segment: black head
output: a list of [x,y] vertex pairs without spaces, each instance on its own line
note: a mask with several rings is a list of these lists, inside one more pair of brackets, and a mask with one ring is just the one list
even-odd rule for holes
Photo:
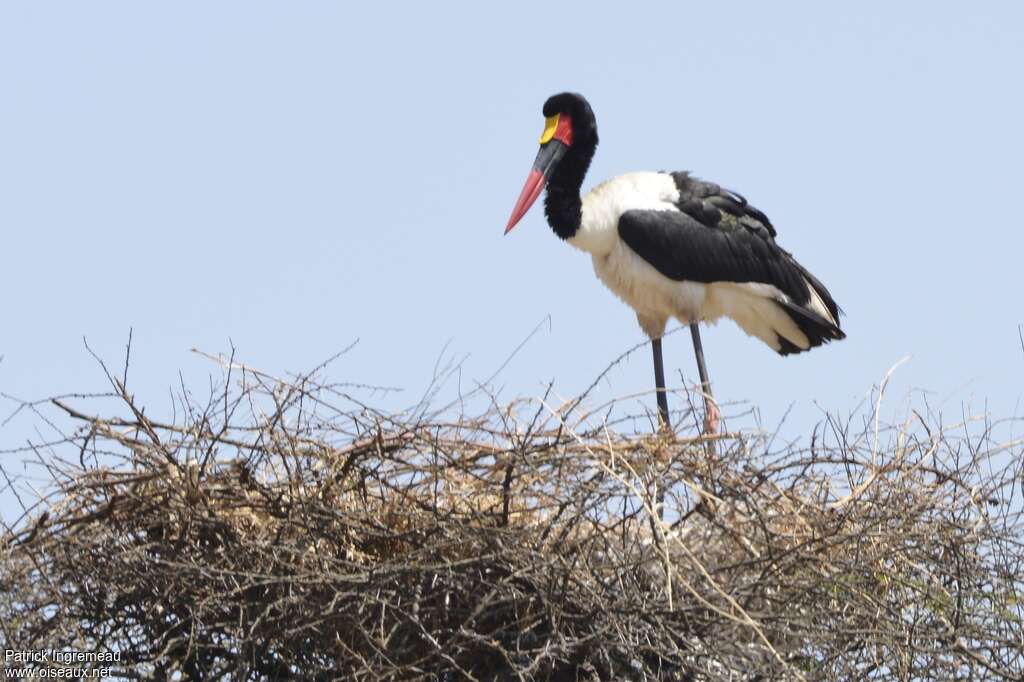
[[[548,98],[542,109],[545,119],[545,127],[540,139],[540,150],[506,227],[506,235],[530,208],[547,184],[549,191],[547,213],[551,225],[566,223],[567,227],[558,227],[555,231],[564,237],[576,229],[571,225],[579,223],[579,189],[598,143],[596,120],[589,104],[583,96],[575,93],[561,93]],[[568,211],[558,211],[568,215],[557,217],[553,223],[550,201],[552,192],[557,189],[560,195],[566,195],[571,205]]]
[[573,138],[574,145],[588,143],[597,144],[597,132],[596,119],[589,103],[583,96],[577,93],[564,92],[549,97],[543,105],[542,112],[547,119],[557,115],[568,116],[572,124]]

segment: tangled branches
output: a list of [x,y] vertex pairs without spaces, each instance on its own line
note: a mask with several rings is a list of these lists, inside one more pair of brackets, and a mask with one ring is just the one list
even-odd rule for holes
[[1024,671],[1024,552],[1021,545],[1021,445],[995,445],[986,422],[949,425],[915,413],[901,425],[881,427],[876,416],[828,420],[807,447],[775,446],[760,432],[724,434],[712,449],[697,436],[652,437],[628,433],[637,418],[539,400],[492,406],[472,416],[453,410],[380,413],[342,387],[320,385],[315,374],[283,381],[228,361],[224,386],[203,406],[183,394],[175,420],[165,424],[147,417],[119,378],[111,377],[123,416],[96,416],[89,401],[57,400],[52,405],[78,425],[44,458],[54,489],[0,539],[0,621],[6,648],[118,651],[122,675],[139,678],[243,679],[462,680],[1020,679]]

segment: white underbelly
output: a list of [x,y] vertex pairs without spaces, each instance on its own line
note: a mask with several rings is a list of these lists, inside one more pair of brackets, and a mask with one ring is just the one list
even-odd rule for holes
[[639,317],[662,322],[673,317],[685,322],[701,318],[707,287],[702,283],[671,280],[660,273],[619,240],[606,256],[593,255],[593,261],[595,272],[605,285],[637,312]]

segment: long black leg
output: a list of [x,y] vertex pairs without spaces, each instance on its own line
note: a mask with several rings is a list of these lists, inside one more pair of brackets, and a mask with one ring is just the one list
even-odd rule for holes
[[690,327],[698,368],[699,375],[702,386],[702,390],[706,396],[705,400],[712,395],[711,390],[710,383],[706,367],[703,349],[698,324],[697,322],[691,322]]
[[659,337],[652,339],[652,346],[656,386],[656,392],[659,415],[662,429],[670,432],[671,428],[665,383],[662,348],[662,339]]
[[[671,428],[665,383],[662,348],[662,339],[660,337],[652,339],[652,348],[654,364],[657,400],[660,425],[660,429],[667,434],[671,434]],[[657,489],[656,503],[658,518],[663,521],[665,512],[664,506],[665,490],[659,485]],[[652,525],[655,520],[651,519]]]
[[704,397],[705,411],[705,431],[716,432],[718,423],[718,409],[714,401],[705,361],[698,323],[695,321],[690,323],[690,328]]

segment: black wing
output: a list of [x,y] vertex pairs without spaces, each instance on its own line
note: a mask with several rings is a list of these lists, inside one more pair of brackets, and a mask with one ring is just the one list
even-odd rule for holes
[[723,189],[719,185],[694,178],[685,172],[672,172],[671,175],[680,195],[676,205],[682,211],[707,227],[716,227],[723,221],[741,226],[767,240],[773,240],[777,235],[776,230],[764,213],[749,204],[745,198],[738,193]]
[[802,307],[809,304],[812,286],[837,321],[840,310],[825,287],[787,252],[775,243],[776,231],[765,214],[751,206],[741,195],[721,189],[718,185],[693,179],[685,173],[672,173],[681,196],[676,204],[680,211],[633,210],[625,212],[619,219],[618,230],[623,241],[641,257],[669,279],[707,283],[725,281],[741,283],[756,282],[774,285],[794,303]]

